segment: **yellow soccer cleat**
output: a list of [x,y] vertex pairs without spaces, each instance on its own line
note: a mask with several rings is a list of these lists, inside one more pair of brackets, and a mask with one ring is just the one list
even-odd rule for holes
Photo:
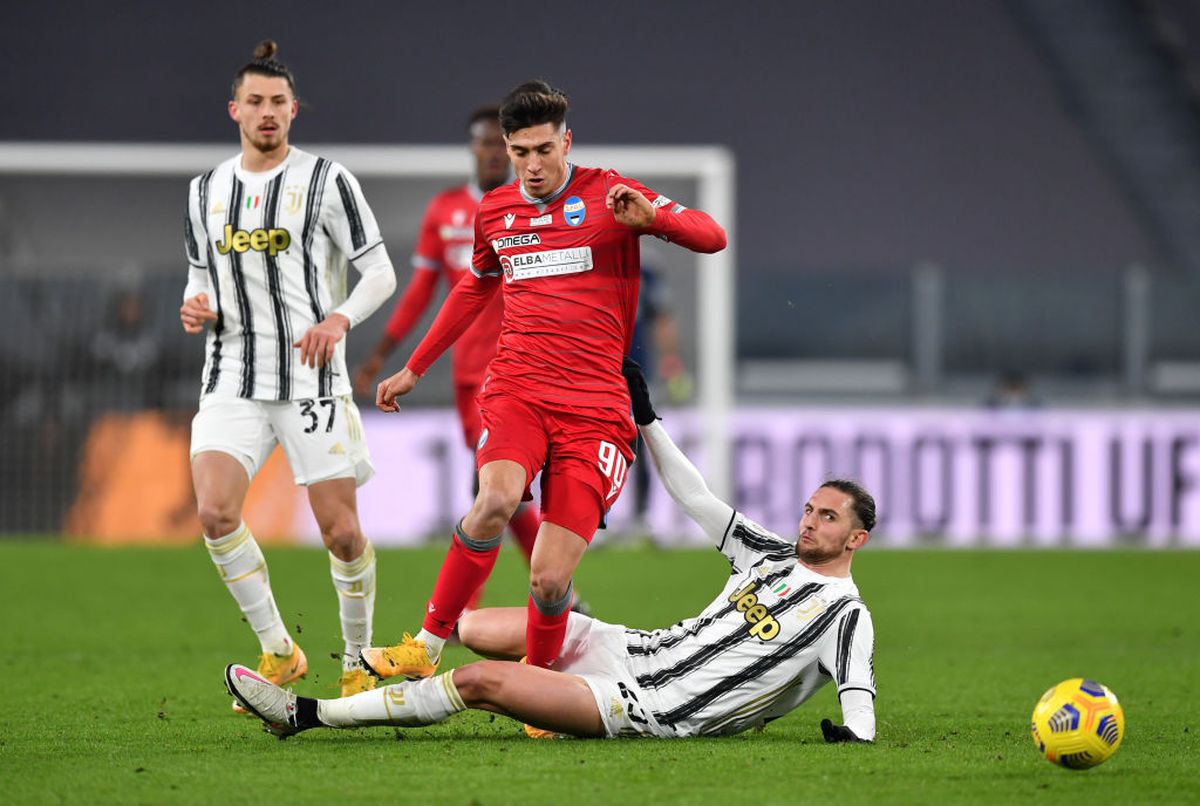
[[376,680],[363,669],[352,669],[343,671],[338,680],[341,697],[349,697],[375,688]]
[[379,679],[386,679],[394,677],[404,677],[411,680],[429,677],[435,672],[440,662],[434,662],[430,657],[423,641],[415,640],[409,633],[404,633],[402,642],[393,646],[381,648],[366,648],[360,652],[360,660],[365,670]]
[[525,724],[524,729],[527,736],[532,739],[559,739],[568,738],[566,734],[558,733],[553,731],[537,728],[529,724]]
[[[307,660],[303,650],[293,641],[291,655],[284,656],[267,653],[261,655],[257,670],[258,674],[274,685],[281,687],[305,676],[307,669]],[[232,705],[233,711],[240,714],[249,713],[235,700]]]

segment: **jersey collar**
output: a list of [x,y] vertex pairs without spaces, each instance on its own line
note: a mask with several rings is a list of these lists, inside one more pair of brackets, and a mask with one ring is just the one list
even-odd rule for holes
[[546,197],[542,198],[536,198],[529,195],[524,189],[523,184],[518,181],[518,189],[523,199],[528,203],[539,206],[541,210],[558,199],[563,193],[572,180],[576,166],[572,163],[568,163],[568,170],[567,175],[564,181],[553,193]]
[[266,171],[260,172],[251,172],[242,167],[242,158],[240,154],[234,164],[234,171],[240,181],[245,182],[264,182],[272,179],[287,168],[299,152],[297,148],[289,145],[289,151],[281,163]]

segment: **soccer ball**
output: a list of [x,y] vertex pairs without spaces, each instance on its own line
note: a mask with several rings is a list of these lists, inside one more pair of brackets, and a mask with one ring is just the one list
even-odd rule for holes
[[1031,720],[1031,732],[1034,743],[1049,761],[1071,769],[1087,769],[1102,763],[1115,753],[1122,740],[1124,732],[1124,714],[1116,695],[1097,681],[1073,677],[1048,690],[1035,705]]

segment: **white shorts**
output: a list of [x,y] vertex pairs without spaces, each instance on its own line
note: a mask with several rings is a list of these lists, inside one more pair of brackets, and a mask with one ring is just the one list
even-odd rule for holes
[[625,627],[606,623],[571,611],[560,657],[553,668],[557,671],[582,677],[591,690],[604,725],[607,737],[634,736],[675,737],[676,733],[662,728],[642,705],[644,698],[627,664]]
[[374,473],[357,408],[349,396],[287,401],[254,400],[206,395],[201,398],[199,410],[192,422],[190,454],[192,458],[205,451],[218,451],[229,454],[242,463],[252,480],[277,443],[281,444],[292,470],[296,485],[306,485],[337,478],[355,478],[357,486],[365,483]]

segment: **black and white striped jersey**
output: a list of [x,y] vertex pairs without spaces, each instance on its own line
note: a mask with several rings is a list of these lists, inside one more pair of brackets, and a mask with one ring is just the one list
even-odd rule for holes
[[656,631],[626,630],[628,664],[641,690],[641,703],[662,727],[679,735],[724,735],[763,725],[797,707],[826,683],[835,681],[839,693],[851,688],[875,693],[872,620],[851,578],[825,577],[800,564],[793,545],[736,512],[718,547],[731,563],[731,576],[721,592],[698,616]]
[[202,393],[262,400],[291,400],[349,394],[350,387],[345,358],[345,338],[338,343],[334,358],[320,370],[301,365],[294,342],[347,299],[347,265],[384,246],[378,226],[356,179],[342,165],[292,147],[283,163],[267,173],[244,172],[239,154],[191,181],[185,225],[185,242],[190,269],[207,271],[209,302],[219,317],[208,329]]

